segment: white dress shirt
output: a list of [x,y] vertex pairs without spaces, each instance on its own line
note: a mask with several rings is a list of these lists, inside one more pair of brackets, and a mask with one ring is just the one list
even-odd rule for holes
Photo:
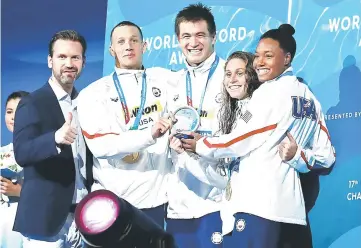
[[78,123],[77,106],[77,92],[75,95],[74,99],[71,99],[71,96],[66,92],[50,78],[49,83],[55,94],[57,98],[63,114],[66,121],[69,117],[69,112],[73,113],[72,114],[72,120],[71,125],[77,129],[77,136],[75,141],[71,144],[73,157],[74,157],[75,171],[76,172],[75,189],[73,199],[73,203],[78,203],[87,193],[84,181],[86,177],[86,170],[85,166],[86,160],[86,148],[84,138],[81,133],[80,126]]

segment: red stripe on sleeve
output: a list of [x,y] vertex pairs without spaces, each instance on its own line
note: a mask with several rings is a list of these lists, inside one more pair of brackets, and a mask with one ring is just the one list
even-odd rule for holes
[[203,141],[206,146],[210,148],[223,148],[228,147],[234,144],[250,137],[257,134],[272,130],[276,128],[277,126],[277,124],[273,124],[273,125],[268,126],[258,129],[252,131],[242,135],[238,137],[233,139],[226,143],[215,144],[211,144],[207,139],[204,139]]
[[83,135],[88,139],[93,139],[101,137],[108,135],[120,135],[117,133],[106,133],[102,134],[100,133],[96,133],[92,135],[83,130],[82,131]]

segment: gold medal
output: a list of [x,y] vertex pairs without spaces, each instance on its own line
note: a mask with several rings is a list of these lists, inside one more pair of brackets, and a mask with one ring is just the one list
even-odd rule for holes
[[226,193],[225,197],[228,202],[231,198],[232,192],[232,190],[230,180],[229,180],[226,187]]
[[138,161],[140,157],[140,156],[139,152],[135,152],[137,153],[133,153],[128,155],[123,158],[122,157],[122,161],[126,163],[131,164],[138,162]]

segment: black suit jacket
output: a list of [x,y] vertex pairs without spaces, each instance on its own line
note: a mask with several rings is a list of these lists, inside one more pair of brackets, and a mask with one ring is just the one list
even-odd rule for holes
[[[15,159],[20,166],[24,168],[24,180],[16,216],[13,230],[21,233],[25,235],[38,235],[48,237],[56,235],[61,229],[66,220],[68,214],[72,204],[72,200],[75,188],[75,166],[71,146],[62,146],[60,154],[56,148],[55,137],[55,132],[64,124],[65,120],[57,98],[50,85],[47,83],[42,87],[21,100],[18,106],[15,116],[15,122],[13,139]],[[92,167],[92,156],[87,148],[87,157],[86,161],[87,177]],[[87,178],[88,182],[87,186],[90,187],[91,178]]]

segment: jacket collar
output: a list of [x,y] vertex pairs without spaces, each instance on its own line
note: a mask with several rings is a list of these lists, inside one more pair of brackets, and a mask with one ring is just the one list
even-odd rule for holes
[[290,67],[286,69],[282,74],[275,78],[271,80],[266,81],[265,83],[268,83],[273,82],[278,80],[284,76],[288,76],[293,75],[293,69],[294,68]]
[[142,69],[123,69],[116,67],[114,67],[114,69],[116,73],[118,76],[125,75],[141,75],[145,70],[144,66],[142,66]]
[[248,96],[247,98],[240,100],[237,101],[238,106],[239,108],[244,105],[248,103],[250,99]]
[[188,71],[192,71],[196,72],[203,73],[210,70],[211,67],[216,57],[216,53],[214,51],[207,59],[197,66],[194,67],[189,65],[187,61],[186,60],[186,64],[185,62]]

